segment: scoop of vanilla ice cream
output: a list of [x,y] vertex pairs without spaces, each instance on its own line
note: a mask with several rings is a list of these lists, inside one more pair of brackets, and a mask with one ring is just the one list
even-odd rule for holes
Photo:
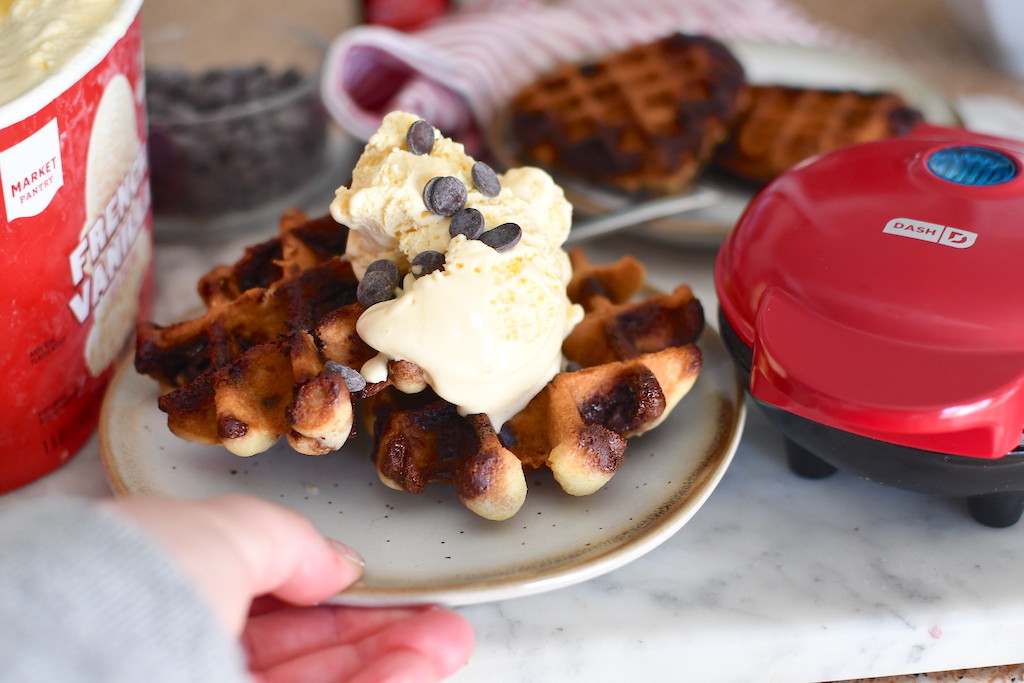
[[[395,299],[368,307],[356,324],[360,337],[380,354],[361,369],[369,382],[385,379],[387,359],[409,360],[423,369],[427,381],[438,395],[457,406],[461,414],[487,414],[496,429],[527,404],[562,367],[561,343],[583,315],[581,307],[570,302],[565,291],[572,269],[563,245],[571,225],[571,207],[559,186],[542,169],[520,167],[498,176],[502,191],[492,198],[476,189],[471,173],[474,162],[461,145],[435,133],[434,147],[428,155],[409,152],[405,134],[418,117],[400,111],[389,114],[369,141],[354,171],[351,187],[340,187],[330,209],[334,218],[350,228],[347,252],[360,278],[368,265],[381,258],[392,260],[406,273],[414,256],[429,249],[445,254],[445,268],[419,278],[407,273]],[[451,218],[432,213],[424,204],[423,191],[428,181],[439,176],[454,176],[464,183],[468,191],[467,206],[482,212],[486,230],[511,221],[521,227],[522,237],[514,247],[501,253],[481,241],[448,234]]]
[[532,259],[528,250],[499,253],[481,242],[457,236],[447,248],[445,269],[417,279],[407,274],[402,294],[398,298],[369,307],[356,323],[359,335],[381,354],[363,370],[369,381],[382,381],[386,372],[384,361],[388,358],[408,359],[423,368],[426,379],[438,395],[457,406],[463,414],[486,413],[496,429],[527,404],[562,367],[561,342],[583,314],[577,306],[568,304],[563,287]]
[[461,180],[468,190],[467,205],[483,213],[488,228],[506,222],[516,222],[523,230],[523,242],[544,250],[559,248],[566,238],[571,226],[572,209],[560,188],[545,171],[534,168],[513,169],[499,178],[503,189],[497,197],[488,197],[475,188],[471,175],[474,159],[465,153],[463,145],[441,136],[435,129],[435,141],[431,154],[417,155],[408,151],[405,135],[417,116],[403,112],[392,112],[385,117],[379,130],[371,136],[353,171],[351,186],[339,188],[330,209],[334,219],[350,228],[347,253],[360,277],[368,264],[383,257],[395,261],[403,272],[416,254],[428,250],[443,252],[450,238],[448,230],[450,218],[431,213],[423,203],[423,188],[432,177],[452,176]]

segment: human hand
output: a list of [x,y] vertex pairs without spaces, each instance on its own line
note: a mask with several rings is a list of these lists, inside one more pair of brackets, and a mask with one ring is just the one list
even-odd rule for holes
[[292,510],[249,496],[225,496],[195,502],[153,497],[126,498],[109,503],[116,511],[133,519],[167,548],[206,597],[229,632],[240,637],[256,681],[277,681],[437,681],[453,673],[467,661],[475,640],[468,622],[456,612],[428,607],[410,608],[360,608],[316,604],[354,583],[362,575],[363,561],[351,548],[319,534],[310,522]]

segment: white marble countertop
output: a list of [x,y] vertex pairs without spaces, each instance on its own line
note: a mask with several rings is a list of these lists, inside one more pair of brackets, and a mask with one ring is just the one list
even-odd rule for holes
[[[780,436],[752,406],[735,460],[708,502],[679,533],[638,561],[588,582],[540,595],[462,608],[476,629],[479,644],[469,665],[451,680],[505,682],[677,680],[696,681],[824,681],[1024,662],[1024,581],[1019,580],[1024,558],[1024,524],[1001,531],[984,527],[970,519],[962,502],[885,488],[841,473],[825,480],[805,481],[787,471]],[[597,260],[611,260],[623,251],[635,254],[647,264],[652,284],[665,289],[683,281],[692,285],[712,323],[716,304],[711,282],[712,252],[674,248],[620,236],[587,246]],[[264,237],[252,234],[233,243],[201,248],[161,243],[157,251],[159,297],[153,318],[166,321],[199,305],[193,284],[212,264],[236,260],[244,245]],[[57,491],[99,496],[108,493],[95,438],[68,465],[40,481],[3,498],[10,500]]]

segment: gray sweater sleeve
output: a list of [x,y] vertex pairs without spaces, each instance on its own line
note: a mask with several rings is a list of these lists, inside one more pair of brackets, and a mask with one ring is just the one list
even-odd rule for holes
[[0,683],[94,682],[98,683],[196,681],[224,683],[249,680],[240,646],[222,629],[214,614],[169,555],[132,522],[83,499],[49,497],[0,508]]

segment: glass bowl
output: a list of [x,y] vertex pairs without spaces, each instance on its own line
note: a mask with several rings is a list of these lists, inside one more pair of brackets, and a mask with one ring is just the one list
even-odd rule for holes
[[226,26],[166,26],[146,36],[146,97],[149,122],[149,153],[155,234],[158,239],[204,241],[227,237],[274,223],[284,208],[302,204],[314,191],[328,158],[328,122],[319,94],[320,74],[325,45],[313,32],[294,26],[252,25],[242,22]]

